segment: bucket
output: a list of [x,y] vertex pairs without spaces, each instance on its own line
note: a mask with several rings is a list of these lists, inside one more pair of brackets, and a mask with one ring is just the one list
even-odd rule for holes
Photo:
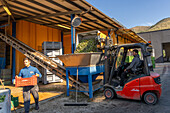
[[[14,106],[15,107],[19,106],[19,97],[13,97],[11,94],[11,101]],[[12,104],[11,107],[12,108],[13,108]]]

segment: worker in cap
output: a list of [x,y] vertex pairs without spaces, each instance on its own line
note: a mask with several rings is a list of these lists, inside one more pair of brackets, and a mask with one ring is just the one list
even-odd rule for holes
[[[35,110],[38,110],[39,108],[39,103],[38,105],[39,97],[38,92],[39,90],[38,85],[34,85],[36,86],[25,86],[23,87],[23,91],[24,105],[25,113],[29,113],[30,103],[30,94],[31,92],[33,96],[35,101]],[[22,69],[21,69],[19,74],[18,77],[27,78],[29,78],[33,76],[33,75],[37,75],[36,76],[41,78],[42,76],[38,69],[37,68],[30,65],[31,63],[30,59],[26,58],[24,58],[24,63],[25,67]]]
[[137,70],[136,69],[140,63],[140,58],[139,57],[138,50],[136,49],[133,50],[133,55],[134,57],[132,61],[129,66],[125,69],[124,70],[124,71],[121,75],[120,85],[119,85],[115,88],[122,88],[124,86],[125,80],[126,77],[128,73],[133,73]]

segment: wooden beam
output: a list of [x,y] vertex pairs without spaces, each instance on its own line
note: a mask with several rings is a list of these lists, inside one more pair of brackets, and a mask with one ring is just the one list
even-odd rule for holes
[[[78,34],[80,32],[85,32],[97,30],[102,31],[107,31],[112,29],[112,30],[116,31],[118,29],[114,28],[110,28],[106,29],[98,28],[100,29],[85,29],[77,30]],[[70,32],[64,32],[64,35],[70,34],[72,32],[68,31]]]
[[[68,11],[72,11],[72,9],[63,5],[60,4],[55,1],[51,0],[45,0],[57,6],[58,7],[59,7]],[[98,29],[99,28],[94,25],[92,25],[88,23],[85,24],[87,25],[94,28]],[[84,16],[81,16],[81,17],[90,21],[93,20]],[[97,25],[101,25],[99,23],[95,22],[93,22]],[[69,16],[67,15],[66,15],[67,17]],[[87,28],[87,27],[86,26],[86,28]]]
[[2,4],[2,5],[7,7],[11,14],[10,16],[11,16],[15,23],[15,19],[11,10],[9,7],[8,3],[4,0],[0,0]]
[[7,20],[9,18],[7,17],[0,17],[0,20]]
[[[114,27],[118,29],[118,27],[113,24],[112,24],[109,22],[103,19],[99,16],[91,12],[88,12],[88,14],[96,18],[102,22],[112,27]],[[87,9],[82,6],[81,6],[75,2],[69,0],[65,0],[66,2],[80,9],[80,10],[87,11]],[[107,29],[104,25],[103,27]],[[82,1],[81,0],[81,2],[82,2]],[[101,24],[101,26],[102,26],[102,25]]]
[[[62,31],[67,30],[65,29],[60,27],[47,25],[45,26],[49,27],[61,30]],[[36,20],[26,20],[26,21],[38,24],[42,25],[43,23]]]
[[[68,22],[58,22],[60,23],[55,23],[43,24],[44,25],[50,25],[63,24],[69,24],[70,25],[72,23]],[[82,21],[82,23],[83,23],[96,22],[98,20],[94,20],[90,21]]]
[[79,14],[83,12],[80,10],[75,10],[75,11],[61,12],[54,13],[50,14],[43,15],[39,15],[28,17],[21,19],[24,20],[36,18],[40,18],[45,17],[56,16],[54,17],[58,16],[65,15],[75,14]]

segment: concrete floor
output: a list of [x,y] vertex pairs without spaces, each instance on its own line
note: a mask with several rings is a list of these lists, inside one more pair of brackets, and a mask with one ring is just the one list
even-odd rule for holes
[[151,113],[170,113],[170,87],[169,89],[170,83],[170,63],[164,63],[166,64],[160,63],[162,64],[157,64],[155,71],[155,72],[160,74],[161,75],[162,87],[162,93],[161,97],[159,101],[156,105],[152,106],[153,105],[147,105],[143,103],[139,102],[141,101],[136,101],[116,99],[116,101],[120,101],[120,105],[113,108],[111,107],[113,106],[108,106],[108,109],[105,109],[100,112],[107,113],[111,112],[120,113]]
[[[58,98],[55,98],[49,101],[43,102],[45,103],[40,103],[40,108],[38,111],[34,110],[34,106],[31,107],[30,112],[31,113],[170,113],[170,87],[169,89],[170,83],[170,63],[165,63],[167,64],[157,64],[156,67],[155,72],[159,73],[161,75],[162,85],[162,93],[161,97],[159,101],[156,105],[146,105],[144,102],[140,101],[131,100],[123,99],[105,100],[105,98],[103,95],[103,91],[100,91],[96,92],[94,96],[95,96],[93,101],[89,101],[89,98],[80,93],[78,95],[78,101],[82,103],[88,103],[89,105],[85,107],[81,106],[77,106],[73,107],[69,106],[64,106],[65,103],[75,103],[75,93],[71,93],[71,95],[70,97],[66,97],[66,95],[63,95]],[[22,110],[18,110],[17,113],[23,113],[23,108]]]
[[[74,95],[73,93],[70,97],[66,97],[64,94],[62,97],[58,98],[56,98],[46,103],[42,104],[40,104],[40,110],[36,111],[33,108],[31,112],[32,113],[88,113],[86,112],[91,113],[170,113],[170,88],[167,86],[170,86],[170,64],[168,63],[164,64],[157,64],[155,71],[161,75],[162,83],[162,94],[160,100],[157,104],[153,106],[151,105],[147,105],[141,101],[129,100],[123,99],[105,100],[104,95],[103,97],[102,91],[98,91],[93,101],[91,102],[90,103],[88,97],[82,96],[84,95],[79,94],[78,101],[84,102],[89,104],[88,106],[84,107],[79,106],[77,107],[64,106],[64,103],[74,103],[75,99]],[[48,106],[50,106],[50,110],[49,108]]]
[[[47,100],[54,97],[59,96],[64,93],[65,89],[66,85],[65,87],[65,82],[61,83],[53,83],[45,85],[44,85],[40,83],[39,86],[39,101],[42,101]],[[24,107],[23,92],[23,88],[21,87],[16,87],[12,85],[8,86],[5,86],[5,88],[7,88],[11,89],[11,95],[13,95],[13,97],[19,97],[19,106],[15,108],[16,110]],[[31,99],[30,103],[33,104],[35,103],[32,95],[31,94]],[[13,111],[14,109],[12,108],[11,110]],[[0,86],[1,89],[3,87],[1,86]]]

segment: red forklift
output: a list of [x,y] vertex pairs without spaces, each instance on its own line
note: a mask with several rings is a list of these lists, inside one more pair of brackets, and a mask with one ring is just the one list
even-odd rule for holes
[[[138,100],[143,100],[146,104],[150,104],[152,105],[156,104],[159,99],[161,95],[161,84],[160,75],[156,73],[153,72],[153,68],[152,64],[151,57],[152,50],[151,43],[143,44],[145,43],[136,43],[132,44],[128,44],[115,46],[109,47],[105,46],[105,76],[104,95],[106,99],[112,99],[117,97],[122,98]],[[136,49],[140,51],[140,63],[137,68],[135,72],[131,73],[128,73],[127,77],[124,83],[124,86],[120,89],[116,88],[120,83],[120,77],[122,73],[130,63],[126,61],[129,54],[129,52],[134,49]]]

